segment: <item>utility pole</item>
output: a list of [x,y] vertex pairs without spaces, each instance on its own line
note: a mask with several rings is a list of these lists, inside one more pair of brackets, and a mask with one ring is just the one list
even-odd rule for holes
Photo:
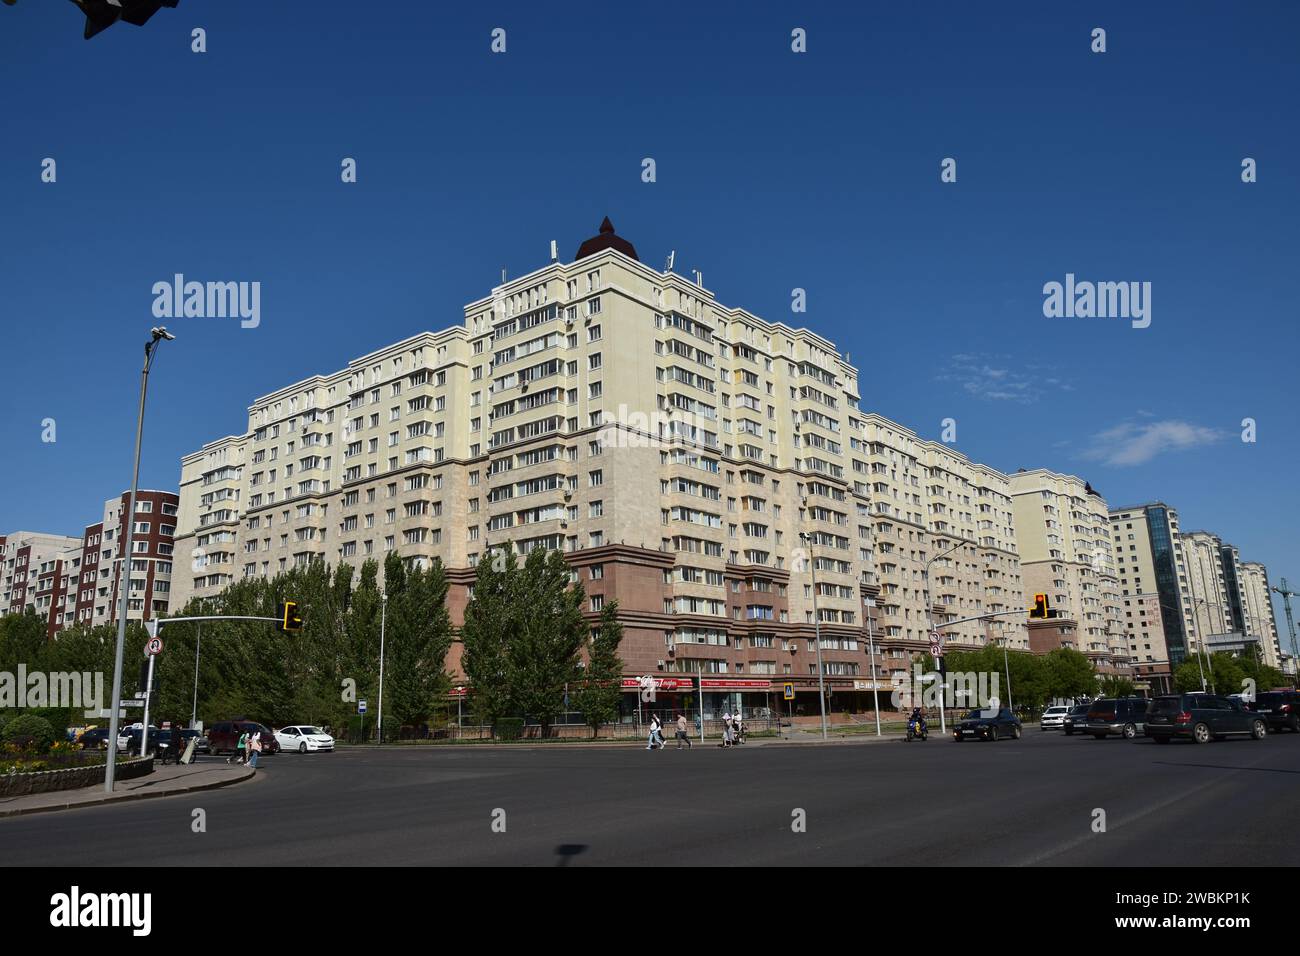
[[379,666],[379,692],[377,720],[378,724],[378,743],[382,745],[382,736],[384,661],[384,648],[387,596],[386,591],[382,594],[381,617],[381,648]]
[[[141,377],[134,456],[133,476],[124,517],[126,536],[123,542],[123,553],[118,575],[119,599],[119,615],[116,641],[109,735],[109,753],[106,764],[105,792],[111,793],[114,789],[117,740],[120,720],[122,675],[133,554],[134,522],[148,376],[159,342],[164,339],[171,340],[175,338],[164,326],[151,329],[151,339],[144,347],[145,357]],[[147,748],[147,726],[142,735],[142,751]]]
[[1272,587],[1271,590],[1282,595],[1287,618],[1292,650],[1292,656],[1293,676],[1300,678],[1300,657],[1297,653],[1297,645],[1296,632],[1290,600],[1291,595],[1297,593],[1291,590],[1286,579],[1282,578],[1280,582],[1280,587]]
[[828,739],[824,674],[820,643],[820,624],[817,600],[817,588],[815,576],[815,561],[811,553],[811,535],[805,532],[800,532],[800,537],[808,546],[808,557],[812,587],[813,609],[815,630],[816,657],[818,672],[818,681],[822,736],[823,740]]

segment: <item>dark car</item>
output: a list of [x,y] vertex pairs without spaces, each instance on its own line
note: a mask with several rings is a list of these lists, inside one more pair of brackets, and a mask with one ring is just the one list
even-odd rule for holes
[[[148,738],[148,752],[152,753],[161,757],[164,752],[163,748],[170,748],[171,738],[171,731],[150,727]],[[139,755],[141,746],[142,730],[137,728],[127,732],[126,753],[130,755]]]
[[1082,733],[1091,704],[1081,704],[1073,707],[1066,715],[1062,723],[1062,728],[1066,735],[1073,735],[1076,731]]
[[107,750],[110,730],[106,726],[88,730],[81,734],[76,743],[83,749],[92,749]]
[[1099,740],[1111,735],[1121,736],[1127,739],[1133,739],[1142,733],[1147,710],[1150,701],[1146,698],[1134,697],[1104,698],[1094,701],[1090,706],[1082,729]]
[[216,722],[208,732],[208,740],[211,754],[233,753],[237,750],[238,740],[243,733],[261,732],[262,750],[264,754],[277,754],[281,749],[271,730],[258,722],[243,720]]
[[1267,734],[1267,723],[1264,716],[1246,709],[1239,701],[1212,694],[1184,694],[1157,697],[1152,702],[1143,734],[1159,743],[1167,743],[1175,737],[1187,738],[1201,744],[1233,735],[1249,736],[1261,740]]
[[995,741],[1003,737],[1020,739],[1022,731],[1021,722],[1006,708],[1002,708],[995,712],[976,710],[970,712],[953,726],[952,733],[955,743],[968,738]]
[[1255,701],[1248,705],[1249,709],[1265,718],[1270,731],[1288,729],[1293,732],[1300,732],[1300,692],[1289,690],[1259,692]]

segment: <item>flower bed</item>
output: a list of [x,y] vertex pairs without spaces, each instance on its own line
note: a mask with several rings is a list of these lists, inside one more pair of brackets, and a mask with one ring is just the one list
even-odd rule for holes
[[[104,783],[107,764],[101,756],[96,762],[89,757],[83,765],[67,766],[61,769],[32,769],[38,766],[48,766],[56,757],[36,757],[23,763],[24,769],[11,769],[0,774],[0,798],[20,796],[80,788]],[[116,780],[132,779],[152,773],[154,757],[150,757],[118,761],[116,769]]]

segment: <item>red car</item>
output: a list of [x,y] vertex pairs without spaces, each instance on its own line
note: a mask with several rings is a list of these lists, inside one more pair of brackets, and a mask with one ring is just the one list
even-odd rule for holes
[[216,722],[207,733],[211,754],[232,753],[236,751],[240,736],[246,733],[260,732],[263,754],[277,754],[281,749],[271,730],[260,723],[246,720]]

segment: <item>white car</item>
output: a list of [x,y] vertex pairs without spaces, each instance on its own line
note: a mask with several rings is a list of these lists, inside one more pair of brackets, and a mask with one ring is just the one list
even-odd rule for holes
[[1040,730],[1058,730],[1062,728],[1065,716],[1069,713],[1070,709],[1068,706],[1049,706],[1042,714],[1040,720]]
[[295,725],[283,728],[275,732],[274,737],[283,751],[295,751],[299,753],[322,751],[332,751],[334,747],[334,738],[313,725]]

